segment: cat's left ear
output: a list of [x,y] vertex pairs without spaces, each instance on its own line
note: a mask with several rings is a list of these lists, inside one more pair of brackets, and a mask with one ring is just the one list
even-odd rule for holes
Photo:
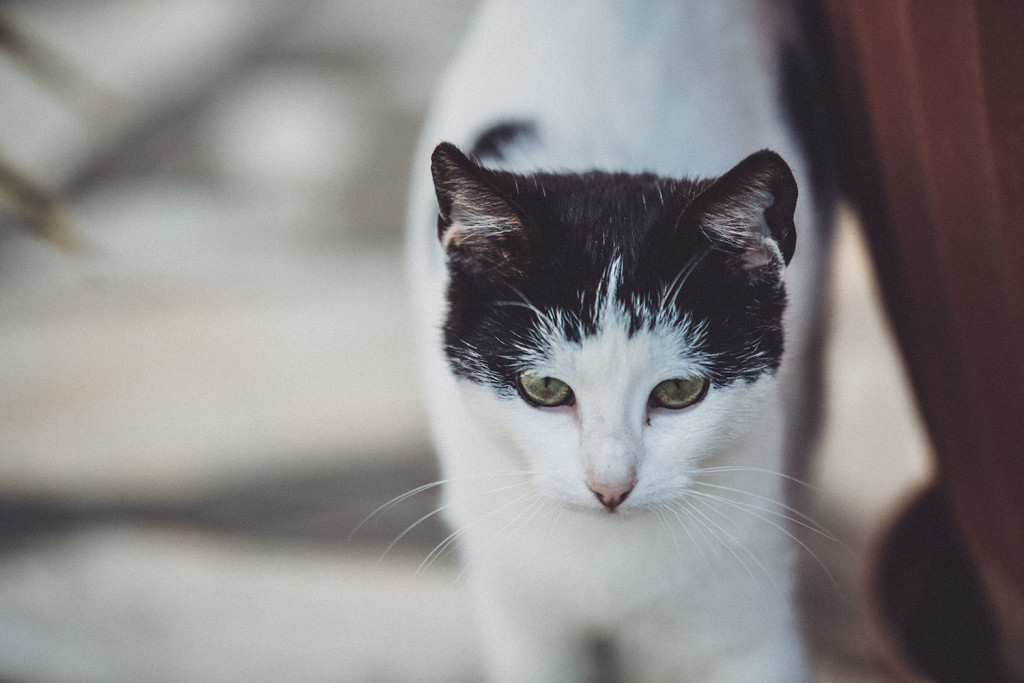
[[510,260],[511,256],[525,245],[526,236],[522,220],[514,205],[499,186],[497,174],[476,164],[451,143],[443,142],[436,147],[431,158],[431,168],[439,208],[438,237],[450,260],[456,261],[464,268],[483,273],[500,271]]
[[792,171],[780,155],[765,149],[750,155],[702,191],[685,210],[682,221],[693,221],[714,246],[736,256],[744,269],[749,271],[778,270],[789,263],[795,250],[796,238],[794,215],[798,191]]

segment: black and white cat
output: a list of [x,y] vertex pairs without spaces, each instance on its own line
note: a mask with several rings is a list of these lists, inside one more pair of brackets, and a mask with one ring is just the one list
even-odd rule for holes
[[583,681],[595,675],[588,653],[593,640],[609,643],[628,680],[801,681],[811,677],[794,602],[795,551],[786,479],[806,442],[813,345],[819,319],[831,212],[825,187],[813,187],[811,166],[783,96],[800,42],[788,4],[748,0],[592,1],[510,0],[485,4],[440,91],[425,133],[410,209],[409,258],[432,431],[445,475],[444,511],[459,541],[478,615],[488,675],[502,681]]

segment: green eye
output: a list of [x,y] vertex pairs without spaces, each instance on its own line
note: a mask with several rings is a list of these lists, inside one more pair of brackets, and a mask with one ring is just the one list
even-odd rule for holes
[[572,405],[574,401],[574,394],[569,385],[558,379],[551,377],[544,377],[527,370],[520,373],[519,378],[519,385],[522,394],[527,401],[535,405],[545,407],[552,407],[564,405]]
[[649,401],[652,407],[661,407],[671,409],[681,409],[697,403],[706,396],[708,384],[705,378],[698,376],[687,378],[671,379],[660,382],[651,392]]

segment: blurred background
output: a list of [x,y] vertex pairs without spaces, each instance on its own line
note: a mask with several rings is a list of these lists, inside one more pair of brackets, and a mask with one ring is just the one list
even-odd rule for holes
[[[179,0],[9,0],[0,5],[0,531],[0,681],[473,681],[478,675],[472,625],[453,556],[423,562],[447,533],[432,516],[385,551],[403,531],[437,506],[434,492],[416,495],[358,525],[381,503],[436,478],[412,365],[401,262],[402,225],[413,147],[436,81],[476,5],[469,0]],[[809,512],[842,542],[806,534],[805,572],[810,631],[821,681],[884,681],[861,585],[874,536],[899,502],[928,478],[927,450],[877,296],[861,236],[847,215],[838,236],[828,359],[828,420],[811,482]]]

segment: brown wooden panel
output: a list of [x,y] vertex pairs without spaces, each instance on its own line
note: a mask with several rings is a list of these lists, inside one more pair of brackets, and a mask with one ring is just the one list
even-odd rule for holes
[[1024,676],[1024,227],[1024,122],[1024,3],[957,0],[827,0],[826,5],[833,30],[841,97],[847,116],[853,193],[864,218],[892,320],[934,445],[940,505],[928,509],[949,508],[950,530],[973,564],[998,629],[1007,677]]

